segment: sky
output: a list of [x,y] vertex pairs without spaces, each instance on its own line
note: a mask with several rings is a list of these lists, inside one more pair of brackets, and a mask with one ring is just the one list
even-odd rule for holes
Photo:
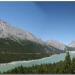
[[7,21],[9,24],[18,28],[20,28],[26,31],[28,31],[32,33],[37,37],[40,38],[45,41],[52,40],[57,40],[61,41],[66,44],[68,44],[72,41],[75,40],[75,2],[0,2],[0,19]]

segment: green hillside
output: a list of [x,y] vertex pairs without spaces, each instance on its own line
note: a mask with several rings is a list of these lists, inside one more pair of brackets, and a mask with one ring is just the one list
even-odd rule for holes
[[0,63],[3,63],[13,61],[24,60],[28,60],[37,59],[49,56],[56,53],[60,53],[61,51],[55,48],[46,46],[47,45],[42,45],[37,43],[26,40],[15,40],[15,41],[8,38],[5,39],[1,38],[0,41]]

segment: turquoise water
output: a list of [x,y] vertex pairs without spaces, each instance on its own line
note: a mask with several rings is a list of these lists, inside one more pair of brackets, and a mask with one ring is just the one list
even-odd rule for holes
[[[43,64],[54,63],[58,62],[62,60],[62,62],[65,58],[66,53],[62,53],[60,54],[56,54],[49,57],[47,57],[40,59],[35,60],[23,61],[17,61],[3,64],[0,64],[0,72],[5,72],[14,68],[22,65],[22,66],[26,67],[30,67],[30,66]],[[75,53],[70,53],[71,58],[75,57]]]

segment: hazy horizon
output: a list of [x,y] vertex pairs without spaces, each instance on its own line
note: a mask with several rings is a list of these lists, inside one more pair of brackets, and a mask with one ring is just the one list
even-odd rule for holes
[[46,41],[50,39],[58,40],[64,42],[65,44],[69,44],[72,40],[75,40],[75,33],[74,35],[75,29],[75,2],[0,2],[0,18],[6,21],[12,25],[16,27],[20,28],[24,30],[26,30],[33,33],[33,34],[39,38],[40,38],[45,41]]

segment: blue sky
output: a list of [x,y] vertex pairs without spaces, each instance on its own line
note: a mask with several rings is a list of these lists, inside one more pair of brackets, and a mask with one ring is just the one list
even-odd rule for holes
[[45,41],[49,40],[50,39],[58,40],[64,42],[66,44],[70,43],[73,40],[75,40],[75,2],[0,2],[0,18],[6,21],[11,24],[11,25],[22,29],[28,31],[32,32],[36,37],[40,38]]

